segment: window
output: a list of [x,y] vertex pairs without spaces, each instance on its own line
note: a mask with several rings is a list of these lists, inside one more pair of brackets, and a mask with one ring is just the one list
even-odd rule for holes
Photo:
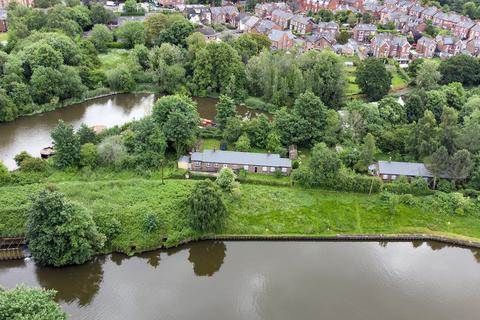
[[281,171],[284,173],[288,172],[287,171],[287,168],[283,167],[282,167]]
[[270,167],[270,172],[275,172],[275,167]]
[[223,164],[223,167],[226,168],[228,167],[228,164]]
[[384,180],[388,179],[388,175],[384,175],[386,174],[382,175],[382,179],[384,179]]
[[398,177],[396,175],[392,175],[391,178],[393,180],[394,180]]
[[214,166],[216,168],[218,168],[219,164],[218,166],[218,163],[215,163]]
[[195,161],[197,162],[194,162],[195,167],[200,167],[201,166],[201,162]]
[[248,165],[244,165],[243,169],[244,167],[244,170],[247,170],[248,172],[249,166]]
[[267,171],[267,167],[263,166],[265,167],[262,167],[262,171],[265,172]]
[[207,167],[211,167],[211,163],[206,163],[206,167],[209,168]]

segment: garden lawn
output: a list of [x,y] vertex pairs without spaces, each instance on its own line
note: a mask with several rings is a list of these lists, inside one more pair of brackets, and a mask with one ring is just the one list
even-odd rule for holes
[[98,55],[101,65],[100,69],[104,71],[105,72],[114,68],[123,63],[127,64],[128,54],[129,56],[129,51],[125,49],[110,49],[107,53]]
[[[225,199],[228,209],[229,217],[221,234],[232,235],[312,235],[424,233],[449,236],[459,238],[470,237],[480,241],[480,218],[473,216],[462,216],[443,214],[426,209],[398,204],[393,207],[378,195],[369,195],[251,184],[242,184],[240,195],[226,195]],[[106,251],[118,251],[128,253],[138,252],[159,247],[168,238],[167,245],[175,245],[182,241],[198,237],[189,227],[185,215],[185,201],[196,181],[184,180],[166,180],[163,186],[159,180],[139,179],[87,182],[73,181],[58,182],[55,186],[70,199],[79,203],[90,210],[101,231],[115,218],[120,221],[122,226],[120,234],[107,244]],[[7,236],[25,234],[26,211],[29,205],[29,197],[42,189],[45,185],[36,184],[32,185],[4,187],[0,188],[0,235]],[[147,213],[154,213],[159,219],[161,228],[151,233],[144,232],[143,219]]]

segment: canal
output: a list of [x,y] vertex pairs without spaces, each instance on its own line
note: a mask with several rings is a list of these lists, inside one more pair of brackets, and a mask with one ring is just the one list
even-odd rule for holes
[[101,256],[84,265],[59,269],[36,267],[32,261],[5,261],[0,263],[0,285],[11,288],[20,283],[59,290],[57,300],[73,319],[139,319],[262,319],[289,320],[293,319],[366,320],[378,319],[399,320],[415,319],[430,320],[474,320],[480,313],[480,252],[431,242],[223,242],[210,241],[191,244],[174,249],[149,252],[132,257],[116,254]]
[[[0,123],[0,159],[10,170],[15,168],[14,156],[22,151],[26,151],[37,157],[41,149],[51,145],[52,141],[50,134],[57,124],[59,119],[61,119],[77,128],[83,123],[89,126],[102,125],[109,127],[126,123],[135,119],[139,119],[151,113],[153,105],[158,96],[153,94],[118,94],[118,95],[90,100],[85,102],[49,112],[26,117],[22,117],[8,123]],[[202,118],[214,119],[216,113],[215,106],[217,98],[193,98],[197,103],[199,113]],[[237,111],[241,116],[250,113],[255,116],[256,112],[238,105]]]

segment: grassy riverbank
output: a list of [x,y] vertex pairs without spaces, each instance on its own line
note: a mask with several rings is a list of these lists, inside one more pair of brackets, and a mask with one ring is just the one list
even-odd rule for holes
[[[424,198],[413,198],[408,205],[397,202],[393,204],[379,195],[368,195],[301,189],[297,188],[242,184],[241,195],[234,197],[227,194],[226,201],[230,215],[222,234],[235,235],[310,235],[422,233],[447,236],[460,239],[466,237],[480,241],[480,219],[473,216],[462,216],[440,213],[428,204],[423,204]],[[112,218],[116,218],[122,225],[121,231],[108,246],[107,251],[136,252],[159,247],[168,238],[167,245],[173,245],[183,240],[201,236],[190,230],[184,217],[185,202],[195,181],[177,180],[167,180],[163,186],[159,180],[139,179],[87,182],[73,181],[60,182],[55,185],[71,199],[76,201],[91,210],[98,225],[102,228],[108,228]],[[15,235],[24,233],[25,213],[29,203],[29,196],[45,186],[40,184],[6,187],[0,188],[0,235]],[[158,216],[162,226],[158,232],[148,233],[143,230],[143,216],[151,212]]]

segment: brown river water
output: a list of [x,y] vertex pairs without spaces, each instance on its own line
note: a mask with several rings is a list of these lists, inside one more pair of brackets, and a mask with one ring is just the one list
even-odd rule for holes
[[116,254],[102,256],[84,265],[59,269],[36,267],[32,260],[0,262],[0,285],[10,288],[20,283],[59,290],[57,299],[72,319],[126,319],[204,319],[208,320],[243,319],[307,320],[314,319],[341,320],[475,320],[480,318],[480,251],[448,246],[433,242],[228,242],[213,242],[209,241],[186,245],[175,249],[155,251],[132,257]]
[[[10,170],[15,168],[14,156],[22,151],[26,151],[37,157],[41,149],[51,145],[52,141],[50,135],[60,119],[72,124],[77,129],[83,122],[89,126],[98,125],[103,125],[110,127],[123,124],[132,120],[141,118],[151,113],[154,102],[158,96],[151,94],[119,94],[114,96],[95,99],[49,112],[20,118],[8,123],[0,123],[0,159]],[[203,118],[214,119],[216,113],[215,106],[217,99],[197,97],[193,99],[197,102],[199,114]],[[247,113],[254,114],[257,113],[239,105],[236,110],[243,116]]]

